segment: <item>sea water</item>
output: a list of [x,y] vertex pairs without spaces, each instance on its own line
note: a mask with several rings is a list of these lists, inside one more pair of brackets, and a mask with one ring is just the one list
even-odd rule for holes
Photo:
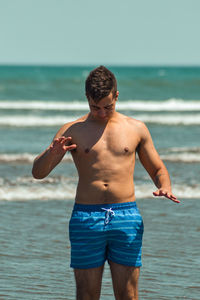
[[[31,170],[34,157],[49,145],[60,126],[87,113],[88,105],[84,92],[84,82],[92,67],[56,67],[0,66],[0,220],[0,299],[65,299],[70,300],[75,298],[75,285],[72,271],[69,267],[70,257],[70,247],[68,239],[68,222],[73,204],[76,186],[78,179],[70,154],[66,155],[61,164],[45,179],[38,181],[32,178]],[[200,266],[199,252],[200,246],[199,238],[200,228],[199,214],[200,204],[200,94],[200,68],[190,67],[109,67],[115,74],[118,81],[119,98],[116,108],[120,112],[145,122],[149,129],[158,152],[169,170],[173,187],[173,193],[181,200],[181,204],[175,204],[166,199],[153,199],[152,192],[157,190],[138,160],[136,160],[135,183],[137,203],[143,216],[145,227],[143,251],[143,265],[140,278],[140,299],[200,299]],[[114,299],[109,269],[106,264],[103,280],[101,299]]]

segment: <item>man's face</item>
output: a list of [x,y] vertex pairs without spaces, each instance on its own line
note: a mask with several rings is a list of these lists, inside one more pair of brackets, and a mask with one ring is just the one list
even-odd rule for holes
[[112,116],[115,111],[115,107],[117,98],[118,98],[119,92],[117,91],[116,95],[114,98],[112,92],[107,96],[103,98],[97,103],[92,99],[91,98],[88,100],[90,108],[92,118],[101,121],[108,121]]

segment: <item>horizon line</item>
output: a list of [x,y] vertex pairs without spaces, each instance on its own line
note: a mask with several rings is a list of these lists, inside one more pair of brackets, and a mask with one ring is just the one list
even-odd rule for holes
[[187,68],[194,67],[200,67],[200,64],[111,64],[107,64],[99,63],[95,64],[91,63],[85,64],[82,63],[78,64],[68,64],[62,63],[64,64],[58,63],[60,64],[52,63],[7,63],[1,63],[0,61],[0,67],[94,67],[102,65],[110,67],[137,67],[151,67],[149,68],[158,67],[170,68],[177,67],[189,67]]

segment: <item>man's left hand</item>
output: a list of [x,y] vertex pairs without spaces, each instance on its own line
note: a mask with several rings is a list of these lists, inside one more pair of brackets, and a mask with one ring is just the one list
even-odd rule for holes
[[163,196],[173,201],[173,202],[180,203],[180,202],[177,198],[176,196],[175,196],[170,192],[164,189],[158,189],[157,191],[153,192],[153,195],[156,196]]

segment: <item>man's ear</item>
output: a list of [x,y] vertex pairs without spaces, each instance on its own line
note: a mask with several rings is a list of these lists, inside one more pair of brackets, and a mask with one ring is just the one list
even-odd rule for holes
[[89,101],[89,98],[86,92],[85,95],[88,101]]
[[119,92],[118,90],[116,93],[115,100],[117,101],[118,100]]

